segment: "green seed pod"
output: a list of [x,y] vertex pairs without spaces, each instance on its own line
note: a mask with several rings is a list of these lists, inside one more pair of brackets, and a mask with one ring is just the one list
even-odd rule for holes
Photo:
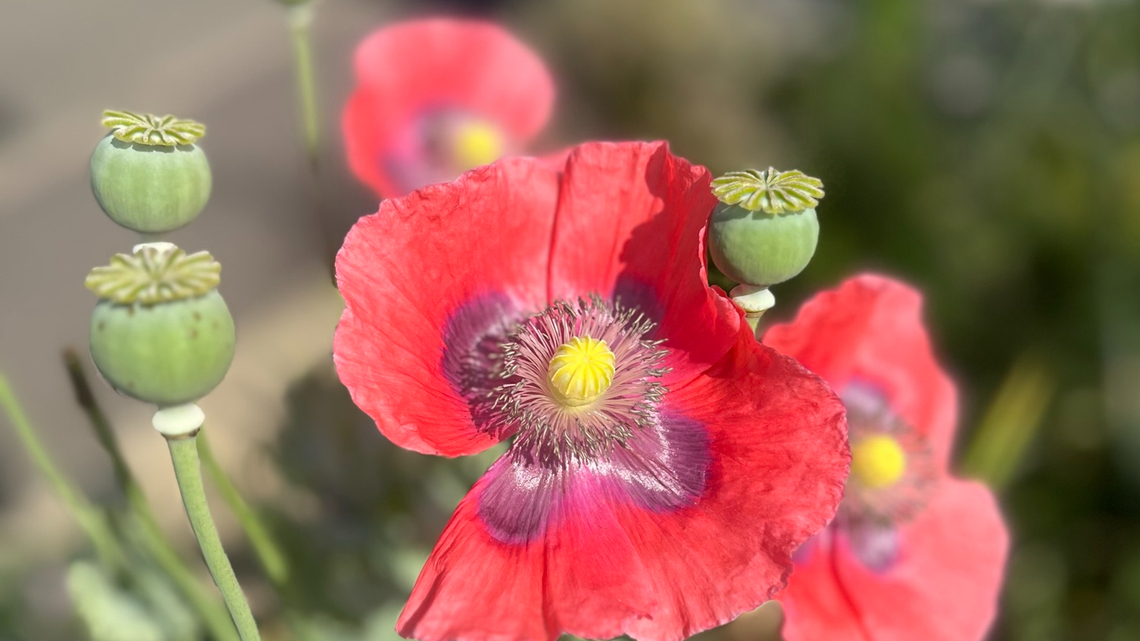
[[709,221],[709,248],[714,263],[728,277],[739,283],[760,287],[765,287],[786,281],[800,273],[813,257],[818,241],[819,227],[815,207],[823,194],[821,182],[797,171],[781,172],[770,169],[765,172],[754,171],[732,172],[713,181],[713,192],[722,201],[715,209]]
[[738,205],[726,205],[722,203],[714,210],[709,227],[710,251],[713,261],[726,276],[739,283],[768,286],[783,282],[799,274],[812,258],[817,244],[819,227],[815,209],[810,209],[790,214],[770,215],[766,213],[746,210]]
[[86,285],[102,297],[91,316],[90,347],[93,359],[101,374],[120,393],[164,407],[196,401],[208,393],[224,379],[232,360],[235,346],[235,330],[232,317],[222,297],[216,290],[220,265],[206,252],[189,255],[166,242],[138,246],[133,255],[120,254],[113,257],[110,266],[95,268],[87,278]]
[[205,153],[195,143],[205,132],[205,127],[193,121],[124,112],[105,111],[103,124],[113,130],[96,147],[90,162],[92,190],[101,208],[117,224],[142,233],[158,233],[170,231],[186,225],[200,214],[209,199],[212,183],[210,168]]

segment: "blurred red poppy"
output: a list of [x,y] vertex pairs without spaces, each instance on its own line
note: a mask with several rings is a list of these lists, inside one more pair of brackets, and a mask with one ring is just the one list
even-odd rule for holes
[[784,634],[787,641],[838,639],[864,641],[980,641],[994,619],[1008,548],[1008,535],[992,493],[981,484],[955,479],[948,471],[956,420],[956,387],[935,361],[921,317],[921,294],[890,278],[863,274],[809,300],[792,323],[772,326],[765,335],[764,343],[795,358],[830,383],[847,405],[853,466],[844,500],[834,523],[796,553],[796,568],[786,589],[778,597],[787,612]]
[[355,56],[356,85],[343,113],[343,130],[349,166],[357,177],[382,197],[400,196],[425,185],[454,180],[460,173],[521,150],[547,123],[554,103],[555,84],[540,57],[497,24],[471,20],[436,18],[398,23],[375,31],[358,45]]

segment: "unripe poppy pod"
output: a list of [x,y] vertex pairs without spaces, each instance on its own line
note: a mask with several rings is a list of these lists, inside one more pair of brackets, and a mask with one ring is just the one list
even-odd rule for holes
[[714,194],[721,200],[711,216],[709,226],[709,248],[714,263],[725,275],[739,283],[765,287],[789,280],[801,272],[813,256],[818,242],[819,226],[815,207],[823,193],[821,182],[796,171],[780,172],[770,169],[766,171],[733,172],[713,181]]
[[211,192],[212,176],[205,152],[194,143],[206,132],[201,124],[168,116],[159,117],[123,112],[104,112],[103,124],[112,128],[112,132],[101,140],[95,149],[90,162],[92,190],[101,208],[116,224],[143,233],[162,233],[182,227],[197,217],[205,207]]
[[87,277],[87,286],[102,297],[92,314],[90,329],[90,346],[92,357],[101,374],[118,392],[162,407],[196,401],[207,394],[223,380],[232,360],[235,346],[235,331],[233,319],[221,295],[215,290],[220,266],[205,252],[189,255],[166,242],[139,246],[133,255],[121,254],[114,257],[110,266],[97,268]]

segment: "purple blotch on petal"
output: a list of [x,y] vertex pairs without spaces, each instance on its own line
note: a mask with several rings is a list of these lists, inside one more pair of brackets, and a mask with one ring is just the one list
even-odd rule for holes
[[587,463],[587,467],[595,474],[619,483],[626,496],[638,506],[657,512],[667,512],[694,504],[703,491],[711,458],[708,435],[704,428],[696,421],[677,415],[663,417],[658,428],[637,431],[626,447],[616,446],[613,452],[602,460]]
[[814,535],[793,552],[792,557],[793,562],[797,565],[807,564],[819,548],[828,549],[833,543],[833,539],[834,525],[830,525]]
[[664,315],[664,309],[653,286],[627,274],[620,274],[616,280],[612,294],[612,300],[625,309],[635,309],[642,314],[656,325],[645,338],[652,340],[661,337],[656,335],[657,330]]
[[503,348],[509,335],[522,315],[513,301],[503,292],[488,292],[472,298],[460,306],[450,314],[443,331],[444,351],[441,360],[441,369],[452,387],[468,402],[474,423],[481,431],[494,432],[503,429],[500,419],[502,413],[491,408],[494,388],[506,382],[502,373]]
[[448,174],[432,165],[428,160],[411,155],[390,152],[381,155],[378,161],[381,171],[389,175],[398,192],[392,196],[403,195],[430,185],[448,181]]
[[456,167],[454,160],[449,157],[449,131],[456,123],[479,118],[465,109],[447,104],[424,105],[401,129],[402,133],[396,136],[391,144],[377,155],[377,161],[382,170],[390,176],[401,193],[390,196],[401,195],[434,184],[449,182],[458,177],[465,168]]
[[890,409],[885,392],[879,386],[872,383],[860,380],[852,380],[838,394],[849,412],[867,416],[876,416]]
[[866,521],[854,521],[846,524],[845,530],[848,546],[856,558],[871,571],[878,573],[884,573],[890,570],[899,558],[901,544],[898,529],[888,522]]
[[494,463],[485,476],[486,485],[479,497],[478,513],[494,538],[507,543],[522,543],[532,539],[545,530],[549,518],[553,514],[561,511],[564,481],[573,474],[567,469],[549,470],[537,465],[529,465],[520,462],[505,454]]
[[479,497],[479,514],[491,534],[498,540],[509,543],[524,543],[542,534],[548,526],[568,516],[572,504],[574,517],[583,518],[592,510],[607,510],[616,501],[658,513],[667,513],[694,505],[704,491],[711,459],[707,432],[702,425],[685,417],[673,415],[661,419],[657,425],[644,428],[624,445],[616,444],[610,453],[585,462],[577,460],[561,466],[544,466],[507,453],[492,466],[485,479],[486,484]]

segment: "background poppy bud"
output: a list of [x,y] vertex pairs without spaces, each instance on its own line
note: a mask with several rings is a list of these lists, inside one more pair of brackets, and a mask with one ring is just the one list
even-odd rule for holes
[[221,295],[214,289],[219,281],[220,266],[206,251],[190,255],[168,243],[139,245],[132,255],[120,254],[113,257],[109,266],[95,268],[86,279],[86,286],[101,297],[91,317],[90,346],[93,359],[100,372],[117,391],[140,400],[163,406],[182,404],[201,399],[223,380],[232,360],[235,346],[235,330],[232,317]]
[[713,181],[713,192],[720,200],[711,217],[709,227],[709,246],[713,261],[726,276],[739,283],[761,287],[765,287],[785,281],[799,274],[812,258],[817,245],[819,229],[815,208],[823,194],[821,182],[797,171],[779,172],[770,168],[766,171],[731,172]]
[[91,176],[92,190],[101,208],[117,224],[142,233],[159,233],[174,230],[191,222],[204,208],[210,196],[212,181],[210,169],[205,153],[195,143],[205,132],[205,126],[193,121],[128,112],[104,111],[103,125],[113,129],[96,147],[91,159]]

